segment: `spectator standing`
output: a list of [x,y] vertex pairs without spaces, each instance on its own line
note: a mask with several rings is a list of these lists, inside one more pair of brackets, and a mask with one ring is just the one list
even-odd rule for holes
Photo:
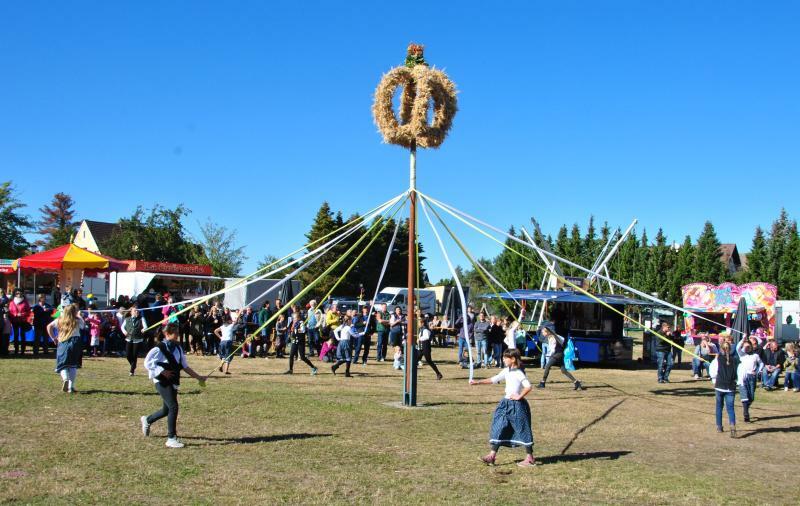
[[21,351],[24,356],[26,344],[25,335],[30,328],[29,319],[31,315],[31,307],[25,298],[22,290],[18,288],[14,290],[13,297],[8,304],[8,311],[9,317],[12,327],[12,331],[15,355],[19,355]]
[[473,327],[473,333],[477,354],[478,366],[484,368],[489,368],[489,353],[488,349],[489,339],[489,334],[491,327],[491,323],[487,320],[485,312],[481,311],[478,315],[478,320]]
[[[659,336],[653,334],[653,337],[657,339],[655,346],[657,359],[656,358],[657,375],[658,383],[670,383],[669,376],[674,364],[673,359],[672,344]],[[667,337],[671,336],[671,326],[666,322],[661,322],[659,329],[660,334]]]
[[53,320],[52,315],[53,311],[53,307],[48,304],[44,294],[39,294],[37,304],[32,308],[33,316],[33,325],[34,331],[33,352],[34,356],[38,358],[39,348],[41,344],[43,354],[47,354],[49,338],[47,334],[47,327]]
[[138,360],[138,354],[143,342],[144,337],[143,330],[143,322],[138,309],[135,306],[130,308],[128,315],[125,319],[122,328],[122,332],[125,337],[126,347],[126,358],[129,364],[129,376],[134,376]]
[[375,327],[377,335],[376,354],[378,362],[384,362],[386,357],[389,329],[389,322],[390,316],[387,310],[386,304],[382,304],[374,311]]

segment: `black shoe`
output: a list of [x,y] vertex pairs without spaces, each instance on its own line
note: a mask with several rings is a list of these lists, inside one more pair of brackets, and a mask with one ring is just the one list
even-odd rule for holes
[[353,376],[348,372],[346,372],[345,377],[348,377],[349,378]]
[[670,383],[670,380],[665,378],[663,381],[665,383]]
[[723,432],[723,428],[721,426],[717,426],[716,428],[716,432],[718,433],[722,433]]
[[437,380],[441,380],[443,378],[442,374],[437,374],[436,378]]
[[749,416],[745,416],[744,419],[745,422],[747,423],[751,423],[750,417]]
[[293,374],[293,371],[292,370],[288,370],[283,373],[284,375],[288,375]]
[[574,390],[584,390],[584,388],[579,380],[574,383]]
[[331,366],[331,370],[334,375],[336,375],[336,366]]
[[542,381],[537,385],[537,388],[542,389],[546,388],[545,387],[545,383],[546,382]]

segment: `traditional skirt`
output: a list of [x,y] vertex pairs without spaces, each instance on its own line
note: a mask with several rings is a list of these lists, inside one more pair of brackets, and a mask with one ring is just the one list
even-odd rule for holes
[[55,372],[60,373],[61,370],[71,368],[80,368],[82,365],[83,345],[81,336],[75,336],[67,340],[58,343],[56,353],[56,365]]
[[494,413],[489,438],[490,444],[497,444],[510,447],[523,446],[533,446],[533,439],[531,425],[531,412],[527,400],[512,400],[504,398],[499,403]]

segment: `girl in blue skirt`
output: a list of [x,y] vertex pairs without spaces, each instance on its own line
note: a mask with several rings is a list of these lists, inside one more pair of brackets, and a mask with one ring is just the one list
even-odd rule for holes
[[527,454],[525,459],[516,465],[523,467],[531,467],[535,465],[535,460],[533,456],[533,439],[531,427],[531,413],[529,405],[525,397],[531,390],[531,384],[521,368],[521,357],[518,349],[508,349],[503,354],[504,369],[492,378],[480,380],[471,380],[470,384],[474,385],[483,384],[496,384],[505,379],[505,395],[495,410],[491,427],[489,441],[491,450],[488,455],[481,457],[481,461],[488,465],[494,465],[498,449],[501,445],[510,447],[523,446]]

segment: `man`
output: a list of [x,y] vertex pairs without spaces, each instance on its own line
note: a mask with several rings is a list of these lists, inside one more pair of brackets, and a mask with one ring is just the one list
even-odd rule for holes
[[365,305],[361,309],[361,314],[355,318],[355,328],[357,336],[354,353],[352,359],[353,364],[357,363],[363,346],[364,351],[362,365],[366,365],[367,359],[371,345],[371,336],[373,329],[372,319],[369,311],[369,307]]
[[385,361],[388,343],[389,321],[390,316],[387,310],[387,305],[384,303],[377,306],[374,312],[375,330],[378,335],[377,339],[376,350],[377,361],[381,362]]
[[43,354],[48,354],[48,343],[49,339],[46,328],[52,320],[52,316],[53,308],[46,301],[45,294],[40,294],[37,303],[33,308],[33,322],[34,332],[33,353],[35,357],[38,357],[39,349],[39,345],[42,345]]
[[309,355],[314,355],[319,353],[321,349],[321,345],[320,330],[323,323],[323,316],[322,311],[318,308],[316,299],[311,299],[308,304],[308,308],[306,328],[306,333],[308,344]]
[[488,368],[490,363],[488,347],[491,324],[486,318],[485,312],[481,311],[478,315],[478,320],[474,325],[473,329],[477,355],[477,361],[478,367]]
[[769,340],[766,346],[761,353],[761,360],[764,365],[762,371],[762,387],[768,391],[774,390],[778,380],[785,358],[784,353],[778,346],[777,342],[774,338]]
[[[260,341],[261,341],[260,354],[259,356],[263,358],[267,358],[271,344],[271,336],[274,323],[271,323],[263,328],[262,327]],[[270,307],[270,301],[266,300],[258,314],[258,326],[264,326],[269,321],[273,314],[273,312]]]
[[470,342],[473,337],[475,317],[473,307],[469,306],[467,311],[466,326],[464,323],[464,317],[460,316],[455,323],[455,327],[459,329],[458,340],[458,361],[462,368],[468,367],[468,358],[465,358],[464,353],[465,351],[469,352]]
[[[672,344],[660,337],[653,335],[657,340],[655,347],[657,357],[656,362],[658,383],[669,383],[669,376],[673,366]],[[666,322],[661,322],[658,332],[663,336],[670,338],[672,337],[671,325]]]

